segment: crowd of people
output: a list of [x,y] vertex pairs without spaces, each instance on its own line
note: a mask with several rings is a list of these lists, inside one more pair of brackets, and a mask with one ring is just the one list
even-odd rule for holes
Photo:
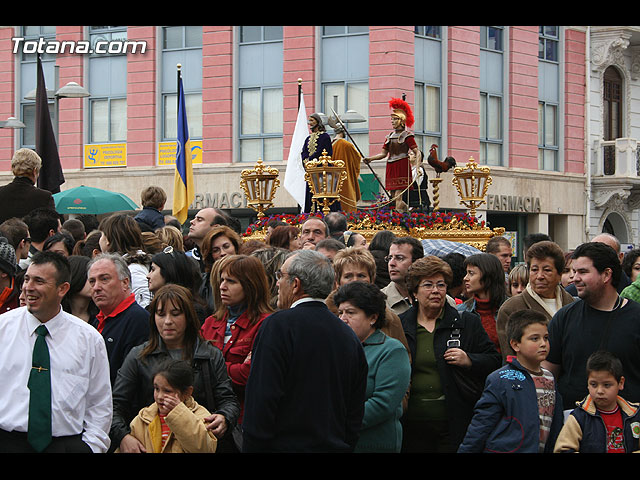
[[[639,450],[640,336],[640,250],[623,253],[615,237],[604,233],[566,253],[546,234],[529,235],[525,240],[524,264],[512,265],[511,243],[504,237],[491,238],[485,252],[465,256],[461,253],[425,254],[422,241],[383,230],[370,240],[348,230],[345,214],[309,215],[301,225],[271,221],[262,240],[244,241],[238,220],[216,208],[199,209],[184,233],[173,217],[162,214],[167,194],[153,185],[141,191],[142,210],[134,213],[116,212],[98,220],[93,214],[66,218],[55,211],[44,193],[40,205],[12,205],[0,226],[0,362],[0,452],[98,452],[121,453],[167,452],[234,453],[281,452],[477,453],[484,452],[631,452]],[[18,151],[13,161],[20,188],[37,190],[38,161],[28,152]]]

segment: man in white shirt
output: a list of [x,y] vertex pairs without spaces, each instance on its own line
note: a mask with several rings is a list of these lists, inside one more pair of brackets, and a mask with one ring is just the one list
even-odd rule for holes
[[110,443],[108,434],[112,418],[112,400],[108,362],[104,340],[97,330],[80,319],[62,310],[60,303],[69,288],[70,272],[69,262],[61,255],[53,252],[40,252],[35,255],[25,274],[23,288],[27,305],[10,311],[0,316],[0,380],[2,384],[0,391],[0,451],[7,453],[31,453],[41,450],[31,447],[28,431],[30,402],[30,374],[33,369],[32,356],[37,335],[35,331],[43,324],[47,330],[45,338],[50,359],[51,397],[51,437],[40,438],[45,453],[80,452],[106,453]]

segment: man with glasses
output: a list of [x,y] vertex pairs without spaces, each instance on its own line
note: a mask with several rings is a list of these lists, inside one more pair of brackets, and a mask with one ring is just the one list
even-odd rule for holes
[[47,239],[60,231],[61,227],[60,215],[54,209],[43,207],[34,209],[22,219],[28,227],[30,235],[30,248],[26,259],[19,260],[20,267],[25,270],[31,261],[31,257],[36,253],[43,250],[44,243]]
[[324,255],[313,250],[297,250],[288,257],[277,274],[278,296],[278,311],[265,319],[255,339],[252,355],[252,365],[245,391],[245,406],[243,422],[243,452],[353,452],[362,423],[368,367],[362,346],[352,329],[329,311],[324,301],[331,291],[335,276],[332,264]]
[[408,270],[412,263],[419,259],[424,257],[424,250],[420,241],[412,237],[398,237],[391,243],[388,256],[384,258],[388,264],[389,275],[391,282],[381,290],[387,297],[387,306],[399,316],[411,307],[411,302],[408,289],[405,281]]

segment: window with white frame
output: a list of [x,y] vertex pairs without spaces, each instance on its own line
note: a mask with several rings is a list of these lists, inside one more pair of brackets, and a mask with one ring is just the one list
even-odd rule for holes
[[538,166],[540,170],[556,171],[560,170],[559,148],[559,106],[560,100],[559,41],[559,26],[539,26],[538,73],[539,82],[538,90]]
[[283,60],[283,26],[239,26],[238,31],[238,66],[239,106],[239,161],[255,163],[260,157],[265,163],[283,161],[283,95],[282,82]]
[[504,70],[503,62],[504,32],[503,27],[485,26],[480,26],[480,142],[479,163],[490,165],[503,165],[503,126]]
[[439,26],[416,26],[414,43],[415,74],[414,111],[415,124],[413,128],[418,147],[426,158],[432,143],[441,148],[442,132],[442,101],[441,97],[442,85],[442,44]]
[[[321,107],[326,115],[332,115],[334,110],[339,116],[350,110],[355,111],[364,117],[364,122],[346,124],[350,136],[363,155],[368,155],[368,140],[369,86],[369,28],[365,26],[322,26],[321,36],[322,40],[321,49]],[[328,125],[327,130],[332,131]]]
[[[89,90],[91,94],[89,102],[89,143],[127,142],[127,57],[125,53],[119,54],[93,54],[89,56]],[[127,40],[127,26],[89,26],[90,43],[92,47],[98,42],[104,41]]]
[[[37,86],[37,57],[35,53],[24,53],[20,48],[20,74],[19,97],[20,118],[26,127],[20,130],[20,143],[22,147],[35,149],[35,98],[26,99],[25,96],[35,91]],[[49,97],[49,111],[54,127],[57,121],[55,117],[55,104],[53,96],[56,90],[56,73],[55,69],[56,55],[44,52],[40,56],[47,89]],[[46,41],[55,40],[56,36],[56,26],[20,26],[19,31],[19,37],[23,37],[27,41],[36,41],[40,38]]]
[[162,63],[161,76],[162,104],[162,115],[161,136],[164,141],[177,140],[177,64],[181,64],[181,74],[185,96],[185,104],[190,140],[201,139],[203,130],[202,105],[202,26],[166,26],[161,28]]

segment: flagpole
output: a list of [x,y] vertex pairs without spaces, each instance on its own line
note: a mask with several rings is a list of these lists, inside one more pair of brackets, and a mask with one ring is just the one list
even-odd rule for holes
[[176,83],[177,91],[177,105],[176,103],[177,108],[177,112],[179,112],[180,104],[180,92],[179,94],[180,87],[181,69],[181,65],[179,62],[177,65],[177,85]]
[[177,64],[177,95],[178,99],[177,106],[177,123],[176,162],[174,176],[174,186],[173,215],[177,217],[182,225],[188,218],[189,207],[194,198],[194,184],[191,153],[190,138],[187,122],[184,94],[184,88],[181,75],[181,64]]
[[[297,115],[298,115],[300,107],[301,102],[302,90],[302,78],[298,78],[298,102]],[[300,214],[302,209],[302,205],[298,205],[297,209],[297,213]]]

